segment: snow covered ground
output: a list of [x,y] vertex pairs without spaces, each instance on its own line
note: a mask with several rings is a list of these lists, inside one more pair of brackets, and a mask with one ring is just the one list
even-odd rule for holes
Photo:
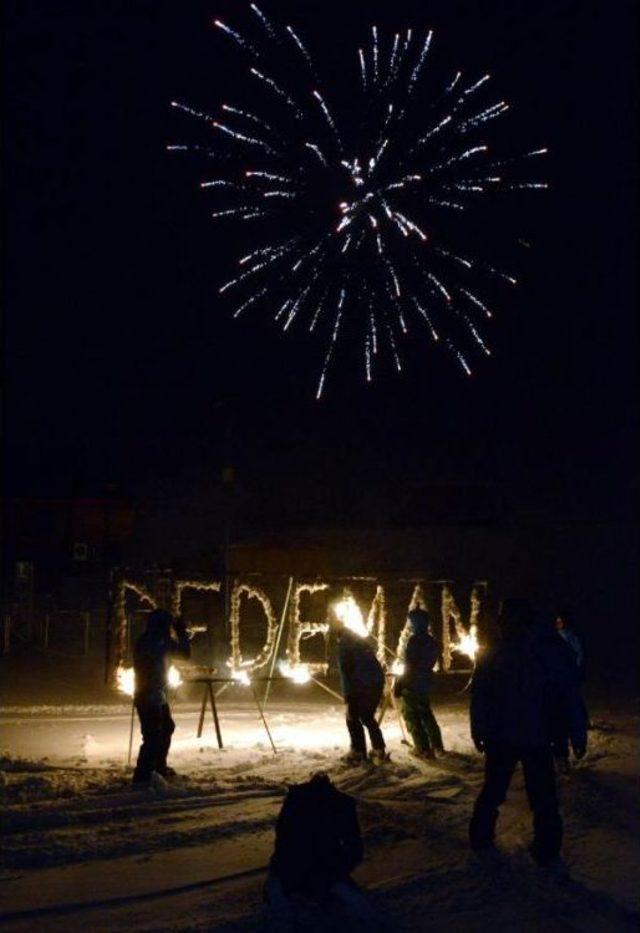
[[[384,723],[393,761],[380,769],[350,769],[339,761],[347,743],[342,708],[323,698],[287,699],[277,694],[266,710],[278,754],[274,754],[255,706],[234,687],[219,703],[225,749],[217,749],[210,717],[202,741],[195,737],[199,707],[193,702],[175,702],[177,728],[170,762],[184,777],[168,790],[132,791],[126,764],[130,716],[128,704],[5,705],[0,712],[0,792],[2,796],[2,926],[12,930],[253,930],[274,928],[275,922],[261,907],[261,887],[273,840],[273,826],[287,783],[303,780],[314,770],[328,769],[337,785],[356,796],[366,844],[366,860],[356,877],[370,890],[385,929],[464,931],[496,927],[506,930],[623,930],[638,927],[640,872],[637,717],[630,706],[614,708],[593,704],[589,757],[560,781],[566,828],[567,875],[552,875],[533,866],[526,852],[530,823],[521,778],[517,776],[499,825],[504,859],[490,867],[469,857],[465,838],[469,813],[482,778],[482,760],[470,746],[464,693],[443,690],[437,709],[449,755],[429,765],[410,758],[393,714]],[[353,925],[334,911],[300,905],[294,928],[348,930]]]

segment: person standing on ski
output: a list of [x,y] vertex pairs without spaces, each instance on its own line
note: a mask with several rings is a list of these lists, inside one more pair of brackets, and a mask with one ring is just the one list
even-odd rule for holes
[[395,689],[396,695],[402,698],[404,718],[414,744],[414,754],[419,757],[436,758],[436,752],[444,752],[441,732],[431,707],[430,698],[433,676],[433,670],[438,658],[439,649],[437,643],[431,634],[429,616],[426,610],[417,608],[409,612],[407,624],[410,632],[404,651],[404,673],[396,679]]
[[371,745],[371,758],[374,763],[380,763],[388,758],[383,736],[375,715],[383,694],[385,683],[384,671],[366,637],[355,633],[336,618],[332,622],[332,627],[336,635],[338,644],[338,663],[342,686],[342,692],[347,709],[346,722],[350,737],[351,748],[347,758],[348,762],[355,764],[365,762],[367,758],[365,727],[368,733]]
[[133,778],[134,786],[147,785],[154,771],[165,778],[174,776],[175,772],[166,763],[175,726],[168,702],[168,662],[170,657],[190,658],[190,644],[185,625],[180,618],[174,618],[167,610],[157,609],[149,614],[146,630],[137,639],[134,650],[135,692],[134,701],[140,722],[142,741]]
[[475,803],[469,829],[471,849],[478,852],[495,849],[494,840],[499,808],[504,801],[516,767],[522,763],[526,791],[533,814],[534,834],[530,851],[535,861],[542,865],[552,864],[558,857],[562,841],[562,823],[558,806],[552,745],[558,716],[565,722],[576,757],[583,758],[587,744],[587,722],[574,671],[564,645],[550,629],[536,626],[532,609],[525,599],[510,599],[503,602],[499,618],[500,640],[479,658],[472,681],[470,714],[472,739],[478,751],[485,755],[485,774],[484,785]]

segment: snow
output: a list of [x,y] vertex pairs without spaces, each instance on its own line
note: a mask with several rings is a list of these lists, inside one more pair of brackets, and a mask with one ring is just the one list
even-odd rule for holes
[[[508,930],[624,930],[638,925],[640,877],[637,717],[628,706],[593,705],[589,756],[560,781],[565,827],[566,874],[541,871],[529,860],[530,819],[520,775],[516,778],[500,820],[501,861],[487,864],[468,855],[466,833],[470,809],[482,779],[482,758],[473,751],[468,734],[466,695],[443,689],[435,705],[449,755],[430,764],[410,758],[393,712],[383,724],[393,760],[382,768],[351,769],[339,761],[347,746],[342,707],[304,693],[274,697],[265,710],[278,753],[274,754],[255,706],[239,689],[219,700],[224,749],[218,750],[209,711],[202,741],[196,738],[199,704],[178,699],[174,707],[176,730],[170,762],[182,778],[167,789],[132,791],[127,760],[131,708],[127,702],[6,705],[0,711],[0,795],[2,799],[3,909],[8,914],[34,910],[42,913],[4,918],[3,927],[14,930],[68,930],[88,926],[95,930],[248,930],[277,928],[261,904],[261,888],[273,841],[273,825],[287,785],[321,769],[329,771],[337,785],[357,798],[368,856],[356,876],[368,890],[385,929],[483,930],[490,926]],[[334,907],[297,906],[297,929],[356,929]]]

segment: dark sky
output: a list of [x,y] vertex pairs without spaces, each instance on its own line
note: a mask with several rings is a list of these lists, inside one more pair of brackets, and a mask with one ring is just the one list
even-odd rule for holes
[[521,288],[506,297],[490,333],[495,355],[469,378],[414,332],[407,348],[407,369],[399,378],[386,371],[371,388],[362,384],[361,361],[330,379],[325,400],[314,401],[321,347],[297,333],[284,335],[257,314],[235,323],[216,289],[227,277],[230,255],[223,227],[208,220],[209,206],[197,188],[198,168],[165,153],[164,144],[190,135],[168,103],[175,97],[214,110],[234,86],[241,63],[209,22],[216,14],[240,24],[249,14],[239,2],[8,0],[5,16],[5,307],[7,479],[10,493],[49,496],[117,481],[137,496],[160,488],[183,496],[203,486],[231,458],[245,482],[254,482],[276,503],[295,474],[299,489],[320,484],[369,489],[419,482],[498,482],[521,495],[550,483],[584,491],[584,503],[596,513],[626,502],[634,462],[631,457],[634,351],[632,278],[636,91],[633,64],[634,3],[549,0],[503,4],[497,0],[298,2],[263,5],[298,26],[333,77],[329,87],[339,107],[348,113],[354,47],[373,21],[388,29],[434,26],[443,57],[470,74],[492,71],[499,90],[517,105],[513,126],[515,150],[546,143],[553,150],[545,169],[552,186],[548,193],[517,201],[522,213],[509,221],[535,244],[520,263]]

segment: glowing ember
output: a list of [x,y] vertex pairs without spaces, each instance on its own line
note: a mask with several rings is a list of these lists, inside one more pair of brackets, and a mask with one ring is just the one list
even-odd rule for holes
[[[118,691],[128,696],[133,697],[135,690],[135,672],[133,667],[126,667],[120,663],[116,671],[116,684]],[[180,673],[175,665],[171,665],[167,672],[167,681],[168,685],[171,689],[175,689],[181,685],[183,681]]]
[[244,686],[251,686],[251,680],[248,673],[246,669],[237,669],[231,671],[231,678],[235,681]]
[[312,679],[307,665],[303,664],[299,664],[295,666],[291,666],[288,662],[282,661],[279,665],[279,670],[284,677],[291,680],[297,684],[306,684]]
[[135,685],[135,673],[133,667],[126,668],[121,663],[116,670],[116,679],[117,689],[122,693],[132,697],[134,695]]
[[470,627],[469,632],[462,636],[459,641],[451,646],[452,651],[465,655],[474,661],[480,646],[477,637],[477,626],[472,624]]
[[348,595],[338,602],[333,604],[332,608],[339,621],[347,628],[363,638],[367,637],[369,633],[365,624],[362,613],[355,600],[352,595]]

